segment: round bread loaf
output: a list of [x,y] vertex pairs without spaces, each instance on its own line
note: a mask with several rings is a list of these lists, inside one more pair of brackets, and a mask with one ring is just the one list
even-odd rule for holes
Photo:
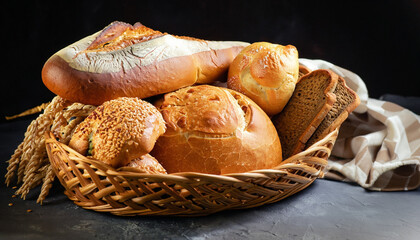
[[98,107],[82,122],[77,127],[70,141],[69,146],[83,155],[90,155],[94,158],[110,165],[115,168],[125,166],[132,160],[140,157],[150,152],[154,146],[157,138],[165,132],[165,124],[161,114],[152,104],[137,98],[122,97],[114,100],[108,101]]
[[115,21],[103,30],[85,38],[55,53],[45,64],[42,70],[42,79],[47,88],[56,94],[70,101],[93,105],[99,105],[106,101],[120,97],[135,97],[144,98],[176,90],[180,88],[198,83],[210,83],[221,78],[226,78],[228,67],[235,57],[249,43],[239,42],[215,41],[208,41],[185,37],[180,37],[153,30],[138,23],[133,26],[129,24]]
[[244,94],[253,100],[270,116],[277,114],[283,109],[292,95],[297,81],[299,72],[298,51],[294,46],[290,45],[285,46],[264,42],[258,42],[250,45],[245,48],[239,53],[230,66],[228,74],[228,87]]
[[250,171],[257,169],[268,169],[278,165],[282,160],[281,144],[275,128],[266,113],[254,102],[242,94],[230,89],[206,85],[200,85],[184,88],[166,95],[155,104],[161,113],[166,123],[167,131],[158,139],[154,148],[151,153],[161,163],[168,173],[181,172],[197,172],[215,174],[221,174]]

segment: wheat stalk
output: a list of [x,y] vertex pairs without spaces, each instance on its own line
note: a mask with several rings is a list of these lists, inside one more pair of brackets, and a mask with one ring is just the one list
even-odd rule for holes
[[90,105],[86,105],[79,103],[72,103],[58,96],[57,96],[47,105],[42,105],[31,110],[31,114],[34,110],[40,110],[44,109],[44,112],[31,122],[27,129],[23,142],[16,149],[8,162],[7,172],[5,176],[5,181],[8,187],[16,177],[17,179],[17,184],[21,184],[20,188],[15,193],[25,199],[30,190],[42,183],[41,192],[38,198],[37,202],[42,204],[48,194],[55,176],[50,165],[45,147],[44,133],[49,130],[53,132],[61,142],[67,144],[70,140],[72,134],[77,125],[91,112],[96,108]]

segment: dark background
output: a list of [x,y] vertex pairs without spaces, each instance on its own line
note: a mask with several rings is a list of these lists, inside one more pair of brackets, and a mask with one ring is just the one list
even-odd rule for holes
[[4,60],[2,66],[3,73],[1,81],[1,120],[6,115],[12,115],[52,99],[54,95],[42,84],[41,71],[44,62],[55,52],[72,43],[103,28],[113,21],[118,20],[133,24],[138,21],[151,28],[178,35],[184,35],[211,40],[235,40],[251,42],[267,41],[284,45],[291,44],[297,47],[300,57],[325,60],[355,72],[366,82],[370,97],[377,98],[387,93],[408,96],[420,96],[417,71],[420,64],[420,1],[412,0],[388,1],[290,1],[283,0],[273,1],[230,1],[226,0],[202,1],[191,0],[187,1],[115,1],[109,2],[87,1],[83,2],[73,1],[2,1],[1,8],[2,31],[1,44]]
[[[41,70],[45,61],[58,50],[101,29],[113,21],[118,20],[133,23],[139,21],[149,27],[165,32],[213,40],[268,41],[281,44],[294,44],[298,49],[301,57],[326,60],[359,74],[366,83],[371,97],[378,98],[386,93],[420,97],[418,71],[420,64],[420,1],[408,0],[381,1],[377,0],[349,1],[262,1],[219,1],[123,1],[102,2],[94,1],[29,1],[7,0],[0,3],[2,60],[0,87],[0,120],[5,115],[12,115],[50,100],[55,96],[42,83]],[[316,238],[331,239],[417,239],[419,230],[419,190],[408,192],[369,192],[356,185],[318,179],[311,187],[278,203],[241,211],[228,211],[201,218],[140,217],[132,218],[120,218],[79,208],[66,198],[61,187],[56,181],[43,207],[35,203],[39,190],[31,191],[26,201],[12,197],[15,190],[0,183],[0,239],[102,239],[141,238],[150,239],[175,238],[278,239],[282,237],[290,239]],[[26,127],[35,116],[0,124],[0,176],[4,176],[6,163],[15,148],[22,140]],[[34,210],[27,214],[27,209]]]

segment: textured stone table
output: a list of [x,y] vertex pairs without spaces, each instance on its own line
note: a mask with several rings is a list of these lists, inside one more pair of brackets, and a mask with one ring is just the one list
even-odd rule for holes
[[[63,189],[57,180],[42,207],[35,202],[39,189],[32,191],[26,200],[12,197],[14,190],[6,187],[2,180],[0,194],[0,239],[262,239],[419,239],[420,233],[420,189],[408,192],[370,192],[352,184],[319,179],[307,189],[280,202],[252,209],[227,211],[204,217],[119,217],[83,209],[75,205],[62,193]],[[23,138],[23,134],[31,119],[23,119],[0,124],[0,142],[1,176],[6,172],[7,161],[17,145]]]

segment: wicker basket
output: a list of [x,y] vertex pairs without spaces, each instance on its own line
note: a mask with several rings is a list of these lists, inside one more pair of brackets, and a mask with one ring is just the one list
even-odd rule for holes
[[249,172],[220,175],[215,175],[190,172],[171,174],[147,174],[133,168],[122,168],[117,170],[97,160],[84,157],[69,147],[57,141],[51,133],[45,134],[47,152],[54,171],[61,183],[65,188],[65,194],[76,204],[86,209],[126,216],[139,215],[167,215],[190,216],[206,215],[228,209],[236,209],[249,208],[279,201],[302,190],[310,185],[317,177],[321,177],[331,151],[338,134],[338,128],[329,135],[306,150],[285,160],[278,166],[272,169],[257,170]]

